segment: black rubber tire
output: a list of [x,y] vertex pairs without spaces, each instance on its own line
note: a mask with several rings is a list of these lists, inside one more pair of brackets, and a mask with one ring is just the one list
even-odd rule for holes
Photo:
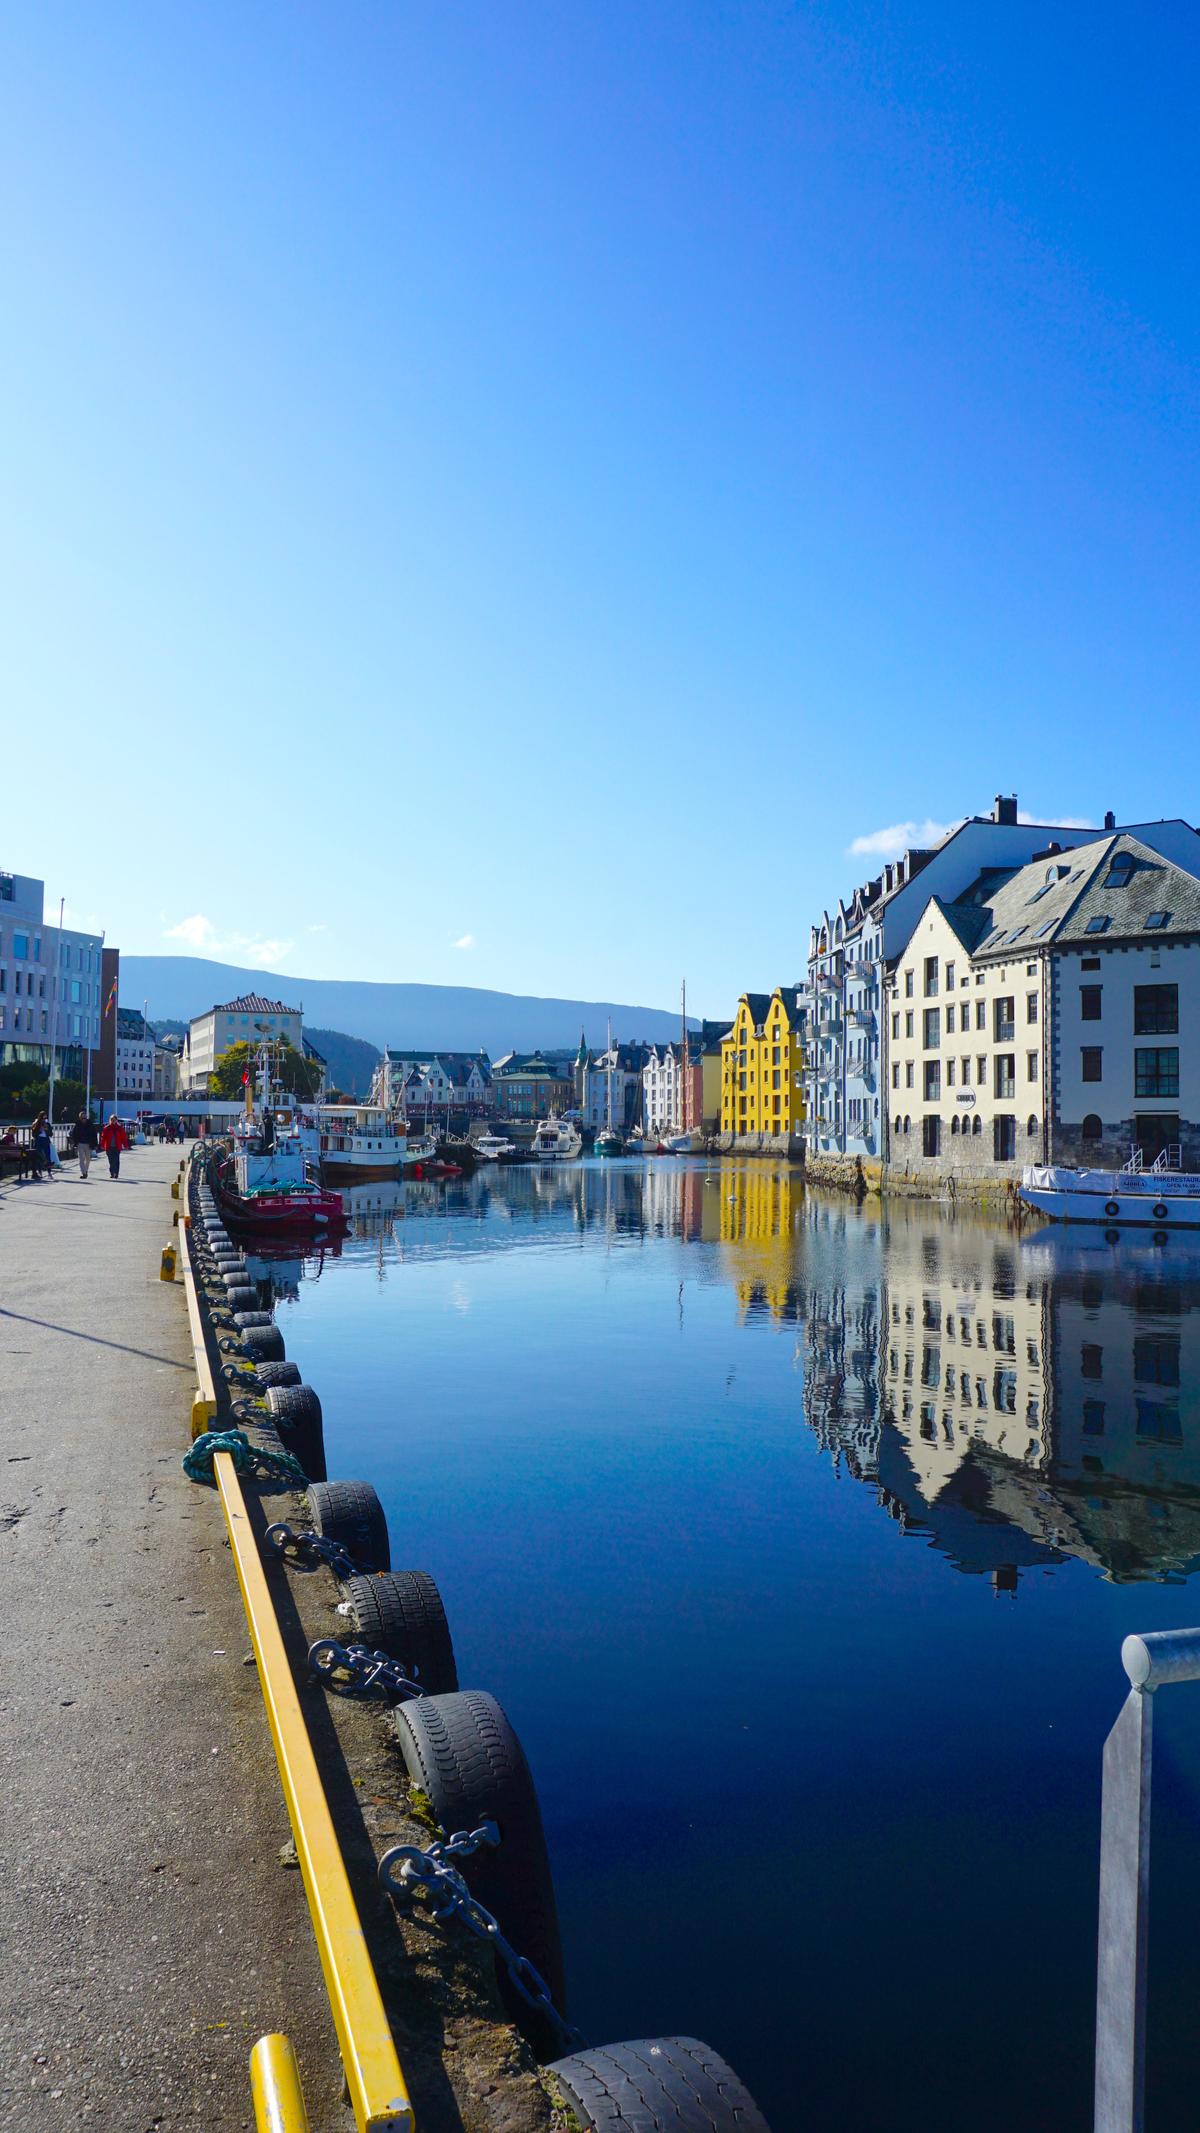
[[388,1571],[391,1566],[390,1547],[385,1516],[381,1502],[373,1486],[362,1482],[335,1481],[314,1485],[308,1492],[313,1522],[318,1533],[341,1544],[361,1570]]
[[[393,1714],[393,1724],[410,1778],[428,1796],[434,1814],[448,1835],[491,1817],[500,1828],[501,1843],[456,1862],[475,1897],[494,1914],[508,1940],[540,1972],[560,2013],[566,2013],[563,1958],[551,1871],[535,1788],[523,1750],[503,1710],[493,1697],[478,1690],[428,1697],[400,1705]],[[500,1994],[512,2019],[541,2054],[557,2048],[556,2037],[514,1989],[501,1962],[496,1971]]]
[[224,1300],[224,1308],[234,1314],[251,1312],[259,1309],[259,1300],[256,1290],[248,1284],[243,1284],[227,1291]]
[[267,1405],[276,1428],[283,1434],[303,1429],[322,1429],[323,1419],[320,1401],[313,1388],[301,1383],[286,1386],[272,1385],[267,1390]]
[[1105,1205],[1104,1212],[1107,1217],[1114,1217],[1118,1215],[1120,1211],[1119,1202],[1110,1199]]
[[284,1337],[274,1325],[266,1327],[252,1328],[242,1335],[240,1343],[243,1355],[252,1362],[267,1361],[280,1361],[285,1359]]
[[551,2064],[549,2071],[554,2075],[586,2133],[699,2133],[769,2133],[767,2122],[739,2079],[715,2051],[694,2039],[679,2037],[633,2041],[579,2052]]
[[233,1313],[233,1322],[239,1332],[274,1325],[272,1313],[261,1310],[246,1310]]
[[299,1386],[302,1382],[299,1366],[292,1361],[282,1362],[263,1362],[256,1365],[256,1374],[262,1388]]
[[420,1571],[402,1571],[352,1579],[345,1587],[357,1635],[374,1650],[379,1650],[417,1672],[413,1676],[429,1696],[456,1692],[459,1685],[450,1632],[441,1596],[431,1575]]

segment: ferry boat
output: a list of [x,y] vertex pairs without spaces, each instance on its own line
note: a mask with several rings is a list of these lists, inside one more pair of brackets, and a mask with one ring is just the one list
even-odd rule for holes
[[576,1159],[582,1152],[582,1139],[572,1122],[555,1117],[540,1122],[532,1140],[532,1153],[536,1161]]
[[1166,1150],[1148,1171],[1142,1167],[1140,1151],[1134,1150],[1126,1167],[1115,1171],[1083,1170],[1052,1166],[1028,1166],[1022,1172],[1021,1199],[1053,1221],[1085,1223],[1114,1228],[1137,1227],[1161,1230],[1200,1228],[1200,1175],[1170,1167]]
[[320,1159],[323,1176],[357,1182],[397,1177],[408,1159],[409,1144],[406,1131],[388,1111],[372,1105],[322,1105],[319,1115],[320,1133]]

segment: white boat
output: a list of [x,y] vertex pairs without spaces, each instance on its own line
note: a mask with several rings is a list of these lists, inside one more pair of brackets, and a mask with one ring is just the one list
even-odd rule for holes
[[436,1159],[437,1151],[436,1137],[432,1132],[428,1131],[408,1138],[406,1154],[404,1158],[404,1167],[409,1168],[419,1164],[430,1163]]
[[669,1153],[686,1154],[694,1152],[696,1137],[693,1131],[689,1129],[682,1133],[668,1137],[664,1144]]
[[518,1153],[516,1144],[500,1135],[486,1134],[471,1143],[474,1152],[480,1161],[495,1161],[514,1156]]
[[1161,1230],[1200,1228],[1200,1175],[1169,1168],[1161,1156],[1152,1168],[1144,1171],[1136,1154],[1128,1166],[1116,1171],[1081,1170],[1052,1166],[1028,1166],[1022,1171],[1021,1197],[1027,1204],[1054,1221],[1084,1223],[1116,1228],[1131,1226]]
[[396,1177],[407,1159],[408,1141],[405,1129],[390,1112],[372,1105],[323,1105],[318,1114],[321,1168],[327,1176],[353,1179]]
[[538,1125],[532,1141],[532,1154],[536,1160],[568,1160],[576,1158],[582,1153],[582,1138],[573,1124],[560,1118],[549,1118]]

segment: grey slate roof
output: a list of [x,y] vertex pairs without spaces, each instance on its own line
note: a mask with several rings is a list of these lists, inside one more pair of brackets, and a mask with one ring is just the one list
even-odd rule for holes
[[[1176,938],[1200,933],[1200,881],[1128,833],[1108,834],[1083,845],[1037,858],[1008,876],[982,901],[939,905],[966,945],[959,918],[984,924],[972,952],[980,959],[1002,961],[1032,954],[1052,946],[1096,944],[1118,940]],[[1146,924],[1151,912],[1166,912],[1165,923],[1152,929]],[[1107,926],[1090,930],[1089,923],[1103,917]]]
[[290,1015],[301,1013],[299,1008],[289,1007],[277,1000],[271,1000],[257,994],[246,994],[222,1004],[217,1011],[225,1013],[240,1012],[264,1013]]

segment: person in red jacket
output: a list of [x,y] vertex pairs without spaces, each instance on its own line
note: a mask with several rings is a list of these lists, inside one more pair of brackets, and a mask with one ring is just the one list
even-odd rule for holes
[[114,1179],[119,1177],[121,1151],[129,1149],[130,1143],[128,1134],[123,1123],[114,1111],[100,1133],[100,1146],[107,1154],[110,1177]]

